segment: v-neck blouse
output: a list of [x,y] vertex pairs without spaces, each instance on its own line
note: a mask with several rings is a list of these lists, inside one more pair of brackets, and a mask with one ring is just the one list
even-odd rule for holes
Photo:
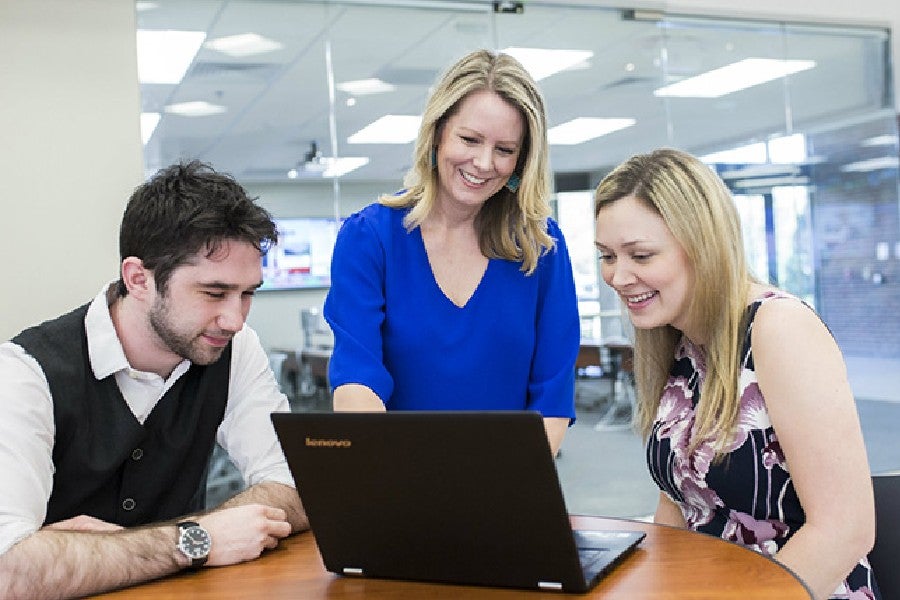
[[565,242],[557,224],[548,218],[548,232],[556,241],[556,247],[542,256],[534,273],[527,277],[515,261],[492,258],[472,296],[462,308],[453,303],[436,283],[419,227],[407,232],[402,222],[409,209],[396,209],[375,203],[347,218],[338,235],[332,262],[332,282],[323,312],[335,335],[335,345],[329,368],[330,386],[358,383],[373,389],[389,410],[460,410],[527,409],[539,411],[545,416],[574,418],[574,366],[579,344],[579,324],[572,269]]

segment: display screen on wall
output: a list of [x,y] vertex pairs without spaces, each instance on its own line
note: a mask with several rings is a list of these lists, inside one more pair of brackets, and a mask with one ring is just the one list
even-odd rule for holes
[[279,236],[278,243],[270,248],[262,259],[263,284],[259,290],[289,290],[319,288],[324,288],[330,286],[330,268],[332,253],[337,233],[341,222],[334,219],[322,218],[275,218]]

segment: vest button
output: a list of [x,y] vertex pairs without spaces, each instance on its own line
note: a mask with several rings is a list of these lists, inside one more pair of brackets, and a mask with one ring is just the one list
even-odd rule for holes
[[129,511],[133,510],[135,508],[136,504],[135,500],[131,498],[127,498],[122,502],[122,506],[124,510]]
[[140,448],[134,449],[131,456],[134,461],[140,461],[143,456],[143,450]]

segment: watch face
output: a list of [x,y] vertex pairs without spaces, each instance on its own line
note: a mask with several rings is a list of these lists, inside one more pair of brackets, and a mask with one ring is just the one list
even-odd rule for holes
[[211,541],[209,534],[202,528],[198,526],[190,526],[182,530],[180,536],[179,547],[189,558],[196,559],[205,557],[210,553]]

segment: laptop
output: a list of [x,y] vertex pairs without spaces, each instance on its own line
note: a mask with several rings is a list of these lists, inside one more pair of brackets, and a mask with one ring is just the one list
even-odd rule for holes
[[646,534],[640,531],[572,531],[541,416],[536,412],[394,411],[387,413],[338,413],[328,412],[272,413],[272,420],[300,494],[326,570],[342,575],[585,593],[636,547]]

